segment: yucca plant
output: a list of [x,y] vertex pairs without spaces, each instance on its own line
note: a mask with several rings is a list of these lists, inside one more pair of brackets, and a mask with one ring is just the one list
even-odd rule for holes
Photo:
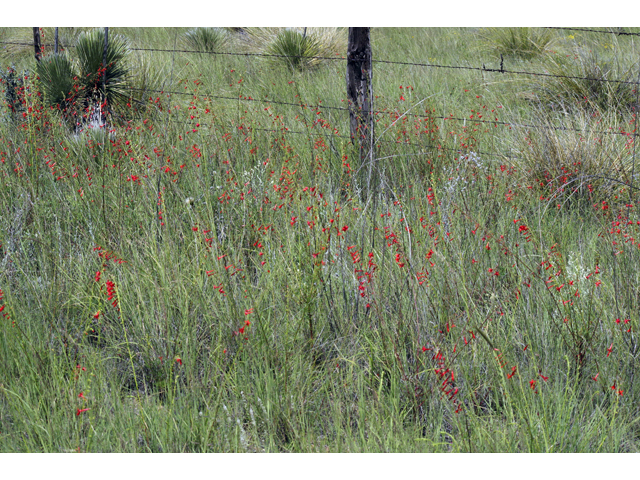
[[129,73],[125,60],[128,53],[128,45],[124,37],[117,35],[109,36],[106,55],[106,70],[103,66],[104,58],[105,32],[101,29],[97,29],[90,32],[81,34],[78,39],[76,46],[80,81],[87,106],[91,103],[106,101],[108,109],[126,103],[129,97],[126,83]]
[[219,28],[203,27],[199,27],[187,32],[184,36],[184,44],[188,49],[207,53],[219,51],[223,50],[228,42],[228,35],[226,31]]
[[[43,57],[36,67],[46,102],[50,105],[57,105],[68,116],[82,115],[86,121],[93,121],[101,125],[105,122],[107,113],[121,111],[123,106],[131,101],[128,84],[130,70],[126,60],[128,53],[128,45],[123,36],[114,35],[109,37],[106,52],[106,67],[102,66],[105,60],[105,33],[101,28],[78,34],[76,45],[76,58],[72,59],[67,53],[51,53]],[[71,107],[78,111],[71,112]]]
[[553,31],[539,28],[523,27],[511,27],[507,28],[489,28],[481,30],[479,34],[483,40],[485,47],[494,52],[497,56],[501,55],[508,56],[517,57],[528,60],[540,55],[549,49],[554,39]]
[[314,37],[298,31],[286,29],[278,33],[268,46],[267,50],[268,54],[280,56],[272,58],[275,62],[284,63],[292,70],[301,70],[315,66],[319,63],[319,59],[313,57],[320,57],[321,49],[320,44]]
[[77,86],[74,81],[75,74],[71,59],[64,53],[60,54],[52,53],[44,56],[36,66],[36,72],[41,81],[41,85],[44,91],[46,103],[50,105],[59,105],[62,110],[66,110],[73,98],[77,96]]

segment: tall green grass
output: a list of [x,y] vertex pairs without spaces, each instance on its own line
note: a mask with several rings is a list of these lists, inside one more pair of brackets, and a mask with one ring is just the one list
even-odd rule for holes
[[[25,96],[22,112],[6,114],[0,128],[0,360],[0,447],[1,451],[233,452],[617,452],[638,450],[637,330],[639,293],[635,169],[608,169],[608,157],[633,164],[633,140],[599,144],[596,132],[583,138],[552,128],[566,121],[520,92],[530,84],[495,83],[477,72],[446,73],[439,69],[379,64],[374,72],[376,120],[375,195],[358,184],[359,150],[348,142],[348,121],[343,106],[344,62],[328,62],[308,72],[250,57],[201,58],[156,52],[148,68],[162,73],[163,91],[150,94],[128,123],[79,134],[69,133],[57,111],[44,107],[38,95]],[[462,29],[373,30],[373,51],[376,58],[472,64],[475,33]],[[155,46],[179,42],[182,30],[130,31],[132,44]],[[576,116],[572,125],[592,133],[604,128],[599,118]],[[499,123],[527,122],[547,111],[538,131]],[[23,86],[33,93],[43,87],[28,74]],[[611,126],[633,119],[612,116]]]

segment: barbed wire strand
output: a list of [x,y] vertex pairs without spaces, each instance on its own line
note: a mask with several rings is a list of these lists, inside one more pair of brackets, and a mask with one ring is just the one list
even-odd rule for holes
[[[401,116],[428,119],[448,120],[460,122],[479,124],[499,125],[511,127],[545,129],[559,131],[564,131],[583,132],[584,130],[575,128],[546,125],[541,125],[476,119],[471,119],[451,116],[427,115],[423,115],[408,113],[401,115],[395,114]],[[235,101],[260,102],[305,108],[312,110],[316,110],[329,109],[327,110],[349,111],[349,107],[340,107],[321,105],[312,105],[306,104],[263,99],[255,99],[250,96],[244,97],[229,97],[205,94],[203,98],[212,98]],[[198,96],[195,94],[186,92],[133,89],[133,90],[150,92],[164,94],[174,94],[179,95]],[[640,136],[640,134],[633,132],[598,131],[593,133],[607,135]],[[383,114],[387,115],[393,112],[374,110],[366,112],[370,114],[377,115]]]
[[[478,71],[490,73],[495,73],[545,77],[560,78],[622,84],[638,85],[638,81],[617,80],[600,78],[552,74],[547,73],[515,70],[510,70],[503,68],[488,68],[484,66],[478,67],[447,65],[428,63],[409,62],[374,59],[372,59],[372,63],[377,63],[394,65],[413,66],[432,68]],[[347,57],[329,57],[297,55],[283,55],[258,53],[214,52],[191,50],[163,49],[144,48],[129,48],[133,51],[142,51],[172,53],[193,53],[215,55],[241,56],[246,57],[250,56],[282,58],[303,58],[325,60],[341,60],[346,61]],[[9,44],[29,46],[33,46],[34,43],[8,42],[0,41],[0,44]]]
[[[249,132],[260,131],[270,133],[295,134],[308,135],[312,137],[321,136],[327,138],[337,138],[347,140],[352,138],[338,133],[327,134],[315,131],[303,131],[291,130],[287,127],[282,127],[281,129],[257,127],[245,127]],[[455,152],[460,155],[464,155],[464,148],[457,149],[436,145],[426,145],[400,141],[380,140],[376,143],[387,145],[399,145],[443,151]],[[515,159],[520,158],[503,152],[488,152],[480,150],[473,150],[477,155],[492,156],[498,158],[508,158]],[[193,127],[193,123],[185,120],[176,120],[168,119],[168,123],[189,125]],[[196,122],[202,127],[215,128],[217,127],[206,122]]]
[[621,31],[612,31],[614,30],[609,31],[592,29],[585,28],[563,27],[541,27],[543,28],[553,30],[559,30],[576,31],[597,33],[606,34],[613,34],[623,36],[640,36],[640,33],[627,32]]

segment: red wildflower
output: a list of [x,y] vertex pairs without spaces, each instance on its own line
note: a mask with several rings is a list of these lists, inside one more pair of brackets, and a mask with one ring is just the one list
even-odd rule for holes
[[77,409],[76,416],[78,416],[87,411],[91,409],[87,408],[83,408],[85,409]]

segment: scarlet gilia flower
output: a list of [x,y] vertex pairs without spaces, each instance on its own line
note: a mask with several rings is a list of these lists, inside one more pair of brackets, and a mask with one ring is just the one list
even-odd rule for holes
[[182,361],[180,357],[178,355],[177,357],[176,355],[175,360],[181,367],[182,365]]
[[91,409],[87,408],[83,408],[85,409],[77,409],[76,416],[78,416],[87,411]]

